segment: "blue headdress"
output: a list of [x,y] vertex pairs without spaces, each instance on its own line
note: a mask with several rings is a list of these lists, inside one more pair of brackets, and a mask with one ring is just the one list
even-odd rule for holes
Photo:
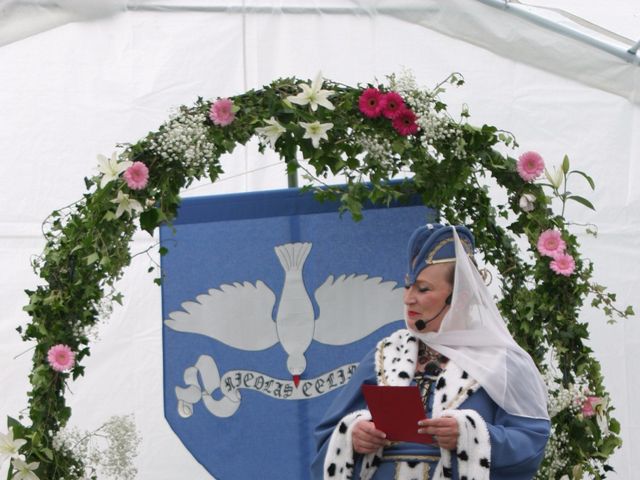
[[[439,263],[452,262],[456,261],[455,244],[453,234],[453,227],[430,223],[415,230],[408,243],[408,268],[405,280],[405,285],[410,286],[414,284],[421,271],[428,266]],[[475,244],[473,234],[464,226],[460,225],[455,227],[463,247],[469,256],[473,256]]]

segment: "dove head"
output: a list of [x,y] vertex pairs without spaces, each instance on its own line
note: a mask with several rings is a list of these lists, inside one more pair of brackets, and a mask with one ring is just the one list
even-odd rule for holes
[[[454,227],[430,223],[416,229],[410,238],[408,245],[408,268],[404,286],[409,287],[415,283],[419,274],[428,266],[443,263],[455,262],[456,258],[455,249],[455,244],[452,230]],[[474,248],[474,237],[465,226],[460,225],[455,227],[463,246],[469,256],[473,258]]]
[[307,362],[303,354],[293,354],[288,356],[287,363],[287,368],[291,375],[301,375],[305,371]]

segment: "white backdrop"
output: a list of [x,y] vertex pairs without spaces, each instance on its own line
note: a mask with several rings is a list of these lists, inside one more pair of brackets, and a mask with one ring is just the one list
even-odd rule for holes
[[[286,13],[276,8],[270,13],[128,11],[94,22],[69,23],[0,47],[0,199],[0,261],[4,271],[0,279],[0,419],[18,415],[26,406],[31,353],[14,329],[26,323],[24,290],[38,284],[28,261],[43,248],[39,225],[51,211],[77,200],[84,191],[83,177],[96,173],[96,153],[110,154],[117,142],[133,142],[158,127],[176,105],[192,103],[199,94],[206,98],[238,94],[282,76],[313,77],[319,69],[328,78],[350,84],[370,81],[408,66],[421,83],[432,86],[453,71],[463,72],[467,84],[447,95],[453,112],[464,102],[469,105],[473,124],[490,123],[515,133],[522,148],[512,154],[537,149],[549,165],[558,164],[567,152],[575,168],[587,171],[596,180],[597,192],[591,194],[578,180],[576,192],[588,195],[598,209],[595,213],[578,206],[568,208],[568,217],[575,222],[598,224],[598,239],[580,235],[584,255],[596,261],[595,279],[619,294],[620,304],[639,306],[635,293],[640,287],[640,107],[630,99],[640,98],[635,90],[625,98],[518,62],[399,18],[370,12],[314,13]],[[170,430],[163,417],[160,290],[146,271],[152,261],[144,255],[135,258],[120,285],[126,301],[101,328],[87,363],[87,376],[71,384],[68,400],[73,410],[72,424],[90,430],[112,415],[133,413],[143,438],[137,463],[140,479],[210,478]],[[633,479],[640,466],[640,417],[632,399],[640,397],[640,386],[635,368],[640,362],[640,328],[637,320],[607,326],[602,316],[586,307],[584,313],[590,324],[593,349],[600,360],[623,430],[624,445],[613,461],[619,479]],[[252,149],[238,149],[223,161],[226,174],[214,185],[198,184],[184,195],[260,190],[287,186],[284,167],[271,156],[261,157]],[[141,251],[156,241],[138,233],[132,249]],[[563,40],[550,36],[551,43]]]

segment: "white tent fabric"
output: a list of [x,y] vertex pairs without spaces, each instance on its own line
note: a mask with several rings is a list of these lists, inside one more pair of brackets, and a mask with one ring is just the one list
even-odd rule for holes
[[[26,404],[30,358],[29,345],[22,343],[14,328],[26,322],[24,290],[39,283],[28,262],[43,249],[39,224],[53,210],[77,200],[84,191],[83,177],[96,173],[96,153],[111,154],[116,143],[135,141],[161,124],[175,106],[192,103],[197,96],[212,97],[233,95],[283,76],[313,77],[319,69],[328,78],[351,84],[370,81],[408,66],[424,85],[433,85],[453,71],[462,71],[468,84],[446,95],[453,112],[467,102],[473,124],[490,123],[514,132],[521,146],[518,152],[537,149],[552,166],[567,152],[575,168],[589,172],[598,184],[594,194],[579,180],[571,189],[594,200],[596,213],[577,205],[567,208],[587,256],[596,262],[595,279],[618,293],[621,305],[632,304],[639,311],[635,293],[640,287],[636,266],[640,265],[640,143],[639,68],[610,55],[601,63],[601,51],[589,46],[571,66],[561,61],[567,38],[517,19],[517,38],[502,30],[511,18],[501,17],[497,36],[505,46],[501,50],[468,38],[452,39],[457,22],[470,22],[475,2],[393,2],[395,8],[383,14],[386,2],[296,2],[314,9],[295,9],[295,2],[269,1],[253,2],[254,12],[242,14],[243,1],[221,3],[225,8],[207,12],[116,8],[114,14],[91,21],[76,22],[88,16],[67,16],[16,29],[14,37],[0,48],[0,131],[1,167],[0,258],[4,272],[0,279],[0,361],[0,418],[19,415]],[[143,438],[137,463],[140,479],[211,478],[176,438],[163,419],[160,292],[147,268],[153,263],[146,255],[137,256],[120,284],[126,300],[101,327],[83,378],[72,383],[68,400],[73,410],[72,424],[85,429],[95,428],[112,415],[134,413]],[[640,361],[640,328],[636,320],[607,326],[601,315],[585,306],[584,317],[590,321],[592,345],[601,364],[623,429],[624,446],[612,459],[617,473],[610,478],[631,479],[640,468],[640,417],[633,401],[640,394],[635,367]],[[261,157],[253,145],[222,160],[226,174],[215,185],[196,184],[186,195],[247,191],[287,186],[284,168],[272,155]],[[403,16],[400,9],[421,3],[449,14],[434,26],[418,15]],[[35,7],[46,18],[61,1],[46,9],[23,2],[3,2],[0,22]],[[615,89],[587,81],[592,68],[618,85]],[[486,32],[491,23],[483,14],[465,29]],[[133,244],[134,251],[143,251],[156,241],[140,233]],[[596,223],[600,229],[597,239],[584,235],[579,223]],[[524,59],[529,54],[540,61],[553,57],[555,62],[543,65]]]

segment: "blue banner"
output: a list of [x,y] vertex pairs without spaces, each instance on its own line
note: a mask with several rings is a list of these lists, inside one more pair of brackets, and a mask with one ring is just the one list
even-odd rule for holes
[[286,190],[185,199],[173,226],[161,228],[161,243],[170,251],[162,259],[164,402],[166,419],[192,455],[218,480],[265,478],[307,479],[314,450],[312,431],[340,387],[346,383],[359,361],[382,337],[403,325],[402,283],[406,269],[405,251],[408,238],[417,226],[434,220],[434,213],[416,201],[410,205],[364,208],[362,221],[354,222],[348,214],[340,217],[335,203],[318,203],[310,193]]

